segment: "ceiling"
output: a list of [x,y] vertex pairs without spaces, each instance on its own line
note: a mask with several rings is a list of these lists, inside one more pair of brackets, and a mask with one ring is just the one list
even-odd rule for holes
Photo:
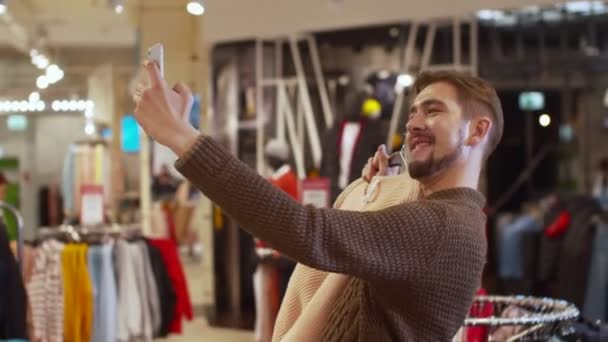
[[[530,5],[556,3],[556,0],[461,0],[457,1],[433,0],[415,1],[409,0],[205,0],[204,31],[208,41],[215,42],[250,39],[257,37],[270,38],[286,34],[336,29],[376,24],[452,16],[466,16],[480,9],[493,8],[517,8]],[[24,22],[34,31],[46,36],[46,44],[53,46],[133,46],[136,42],[136,32],[128,14],[117,15],[109,5],[112,0],[4,0],[8,2],[10,11],[20,12],[16,19]],[[183,0],[129,0],[125,1],[126,10],[133,12],[145,6],[163,6],[168,9],[183,6]],[[0,21],[0,43],[11,43],[11,32],[3,29]]]
[[[134,68],[137,60],[136,15],[141,9],[183,11],[188,0],[0,0],[8,4],[9,11],[0,17],[0,75],[6,80],[0,83],[0,89],[5,96],[27,93],[32,88],[35,77],[41,73],[30,64],[28,53],[32,46],[42,47],[53,59],[65,68],[67,77],[65,81],[55,86],[56,91],[68,94],[83,86],[87,74],[96,66],[105,61],[113,61],[127,68]],[[393,0],[204,0],[206,9],[201,27],[206,40],[212,44],[222,42],[248,40],[260,37],[269,39],[290,34],[325,31],[433,18],[461,17],[470,15],[481,9],[499,9],[520,8],[525,6],[558,3],[554,0]],[[123,14],[116,14],[110,3],[120,1],[126,6]]]

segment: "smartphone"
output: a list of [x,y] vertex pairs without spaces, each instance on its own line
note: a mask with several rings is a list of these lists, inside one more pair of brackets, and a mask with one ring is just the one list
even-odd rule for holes
[[152,61],[154,61],[157,65],[160,71],[162,77],[164,78],[164,52],[162,43],[158,43],[149,48],[147,58]]

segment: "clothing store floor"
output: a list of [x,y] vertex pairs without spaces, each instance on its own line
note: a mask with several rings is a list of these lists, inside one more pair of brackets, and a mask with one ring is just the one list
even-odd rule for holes
[[159,342],[163,341],[170,342],[197,342],[206,341],[213,342],[217,341],[224,342],[254,342],[254,336],[253,331],[229,329],[210,327],[209,326],[206,319],[202,318],[197,318],[191,322],[184,322],[184,334],[173,336],[167,339],[158,340]]

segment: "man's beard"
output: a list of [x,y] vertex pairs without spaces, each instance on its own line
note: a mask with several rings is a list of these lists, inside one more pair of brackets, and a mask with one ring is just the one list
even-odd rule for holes
[[461,135],[461,138],[458,143],[456,148],[451,152],[439,159],[434,159],[433,154],[427,160],[421,161],[410,161],[407,165],[408,172],[413,179],[422,179],[436,174],[452,165],[460,156],[462,152],[464,143],[464,136]]

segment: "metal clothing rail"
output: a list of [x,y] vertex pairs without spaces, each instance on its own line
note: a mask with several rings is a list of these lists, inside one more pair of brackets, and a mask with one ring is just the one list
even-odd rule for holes
[[[566,301],[548,298],[541,298],[521,296],[477,296],[473,304],[473,308],[477,308],[492,305],[492,316],[479,318],[471,317],[466,318],[464,326],[467,327],[484,326],[489,328],[487,332],[491,335],[494,331],[500,327],[511,326],[517,326],[523,329],[519,332],[511,337],[506,341],[543,341],[547,340],[557,333],[566,334],[572,334],[573,330],[570,324],[576,320],[580,314],[579,310],[572,304]],[[523,316],[514,318],[508,317],[501,317],[502,312],[509,307],[516,307],[524,310],[527,314]]]
[[14,206],[3,201],[0,201],[0,209],[5,209],[12,213],[15,217],[17,221],[17,256],[18,262],[20,269],[22,266],[22,261],[24,238],[24,221],[22,216],[19,210]]

